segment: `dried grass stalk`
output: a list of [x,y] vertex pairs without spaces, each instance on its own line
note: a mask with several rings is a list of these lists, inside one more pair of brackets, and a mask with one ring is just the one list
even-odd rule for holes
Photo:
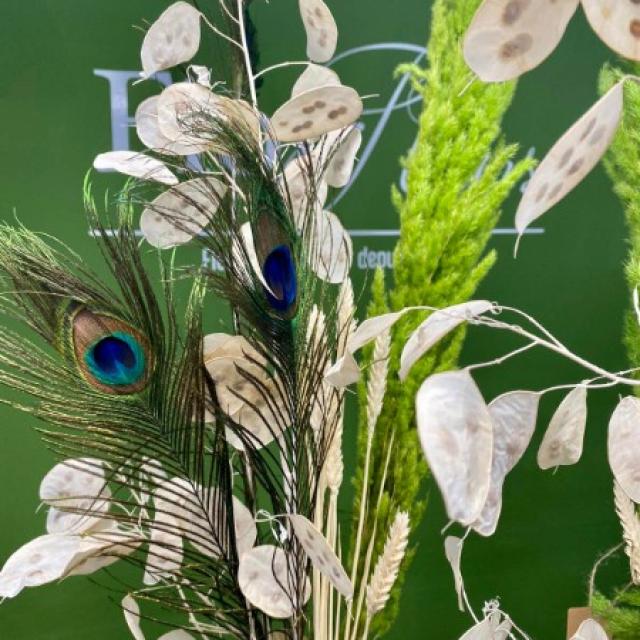
[[367,616],[370,620],[374,615],[383,609],[389,598],[390,592],[397,577],[400,566],[405,554],[409,533],[409,517],[407,512],[400,511],[396,515],[390,530],[382,553],[377,563],[367,589]]
[[640,521],[636,512],[634,503],[627,495],[617,481],[614,480],[614,494],[615,508],[621,523],[623,531],[623,537],[626,544],[625,551],[630,560],[630,567],[632,580],[635,585],[640,584]]
[[367,383],[367,423],[369,433],[372,433],[382,409],[383,402],[387,384],[387,379],[391,338],[390,331],[385,331],[376,339],[374,348],[373,361]]

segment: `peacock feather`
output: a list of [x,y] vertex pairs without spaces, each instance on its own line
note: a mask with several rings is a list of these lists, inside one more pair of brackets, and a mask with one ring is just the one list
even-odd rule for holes
[[[109,276],[103,279],[88,268],[81,257],[62,244],[18,226],[0,226],[0,276],[3,282],[2,313],[24,323],[35,335],[26,337],[0,327],[0,384],[18,391],[20,399],[4,401],[45,421],[41,436],[61,461],[42,482],[41,499],[49,506],[48,533],[15,553],[0,574],[0,593],[7,597],[54,577],[92,573],[121,559],[141,570],[143,587],[127,583],[113,568],[112,587],[124,592],[125,617],[137,638],[141,603],[153,611],[145,616],[179,625],[204,637],[269,638],[277,631],[297,640],[308,633],[311,560],[348,595],[348,581],[333,550],[311,523],[324,516],[327,459],[336,455],[336,436],[341,430],[343,392],[325,382],[325,372],[340,354],[353,321],[347,276],[352,247],[336,217],[321,210],[326,176],[350,128],[342,114],[357,118],[362,107],[354,91],[341,85],[332,93],[323,89],[312,105],[281,108],[311,113],[329,109],[322,130],[311,140],[283,144],[284,115],[270,123],[255,106],[188,75],[142,105],[137,116],[139,135],[155,155],[113,151],[96,157],[97,168],[114,168],[133,177],[103,212],[96,207],[91,176],[84,185],[88,220]],[[185,2],[176,2],[150,28],[144,42],[159,37],[166,50],[161,57],[164,68],[182,63],[203,15]],[[167,249],[192,241],[213,255],[221,269],[177,269]],[[226,301],[234,316],[231,333],[205,334],[202,311],[212,299]],[[157,251],[159,284],[145,267],[148,245],[137,240],[136,223],[139,211],[142,235]],[[156,42],[141,54],[146,75],[159,70]],[[62,544],[55,570],[42,564],[42,549]],[[190,289],[185,303],[176,292],[185,281]],[[234,19],[244,43],[243,10]],[[346,93],[351,103],[331,106]],[[38,564],[37,571],[23,569],[29,562]]]

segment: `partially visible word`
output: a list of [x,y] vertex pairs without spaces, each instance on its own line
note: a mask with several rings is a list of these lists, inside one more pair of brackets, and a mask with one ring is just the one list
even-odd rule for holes
[[384,269],[391,269],[393,265],[391,250],[375,250],[371,249],[367,246],[364,246],[357,254],[357,261],[356,259],[357,268],[362,270],[373,269],[380,267]]

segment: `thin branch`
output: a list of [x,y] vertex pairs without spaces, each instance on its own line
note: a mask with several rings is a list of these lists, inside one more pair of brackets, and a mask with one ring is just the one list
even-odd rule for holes
[[284,62],[275,64],[268,67],[253,75],[254,81],[266,74],[272,71],[280,68],[299,65],[300,66],[307,66],[310,64],[309,61],[286,61]]

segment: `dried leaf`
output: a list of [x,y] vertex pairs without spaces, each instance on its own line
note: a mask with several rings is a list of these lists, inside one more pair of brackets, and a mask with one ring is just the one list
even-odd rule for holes
[[336,50],[338,32],[336,23],[326,4],[321,0],[299,0],[300,11],[307,37],[307,57],[314,62],[326,62],[332,58]]
[[192,635],[188,634],[185,630],[177,629],[179,630],[173,630],[159,637],[158,640],[194,640]]
[[89,575],[116,562],[120,559],[133,553],[145,540],[134,533],[120,529],[116,521],[106,522],[104,528],[92,531],[89,535],[85,535],[82,539],[82,546],[65,571],[65,576]]
[[298,142],[315,138],[332,131],[343,128],[352,124],[360,117],[363,109],[362,101],[357,93],[353,88],[340,85],[326,85],[299,94],[282,105],[272,116],[272,124],[275,137],[282,142]]
[[[216,385],[217,398],[222,410],[251,434],[251,442],[254,447],[265,446],[282,432],[282,418],[288,415],[288,410],[283,406],[281,394],[277,379],[267,374],[265,358],[242,336],[233,336],[221,333],[205,336],[203,353],[205,366]],[[235,449],[244,450],[243,441],[231,428],[227,428],[227,440]],[[261,389],[251,380],[246,377],[257,379],[265,388]],[[267,398],[276,399],[268,402]]]
[[310,63],[302,74],[298,78],[294,84],[291,94],[292,98],[309,90],[328,85],[340,85],[341,83],[338,74],[328,67]]
[[[154,495],[155,509],[165,517],[173,517],[177,522],[178,528],[195,548],[202,553],[211,557],[219,557],[222,551],[219,546],[219,539],[214,539],[212,527],[216,527],[215,532],[221,537],[227,524],[219,518],[217,507],[220,503],[221,497],[216,488],[203,488],[180,478],[173,478],[166,482],[160,484]],[[257,536],[257,529],[253,516],[249,510],[236,496],[232,497],[236,542],[239,555],[251,548]]]
[[640,7],[634,0],[623,2],[612,0],[582,0],[583,9],[590,24],[601,40],[617,53],[622,56],[640,62]]
[[465,611],[462,595],[464,589],[463,580],[461,572],[461,558],[464,541],[458,537],[452,536],[448,536],[445,540],[445,555],[451,567],[454,578],[454,583],[458,601],[458,607],[461,612]]
[[348,184],[352,174],[356,156],[362,142],[362,133],[357,127],[353,127],[343,137],[336,151],[334,152],[326,169],[325,178],[329,186],[337,188],[342,188]]
[[500,82],[516,78],[537,66],[550,55],[559,43],[571,18],[577,9],[578,0],[490,0],[485,0],[478,9],[464,38],[463,51],[465,60],[471,69],[485,82]]
[[640,457],[638,453],[640,449],[640,399],[633,396],[626,396],[619,403],[613,413],[609,422],[608,433],[608,458],[611,469],[616,480],[628,497],[636,503],[640,502]]
[[[312,185],[305,163],[310,160],[299,156],[290,161],[286,166],[284,172],[284,178],[281,182],[282,191],[285,198],[289,198],[297,230],[302,232],[308,218],[321,213],[325,204],[328,193],[328,185],[324,179],[314,176]],[[313,199],[313,203],[309,200]]]
[[83,547],[83,539],[78,536],[68,536],[56,534],[46,534],[32,540],[21,547],[8,558],[0,574],[0,598],[13,598],[25,587],[39,586],[59,579],[63,577],[68,567]]
[[[261,117],[266,121],[266,117],[261,116],[247,101],[240,99],[231,99],[223,96],[219,106],[222,115],[226,120],[234,123],[235,127],[242,127],[245,133],[251,134],[255,143],[260,145]],[[266,125],[268,129],[268,122]]]
[[577,463],[581,456],[587,417],[587,391],[586,387],[579,386],[570,391],[559,405],[552,417],[537,454],[538,466],[543,470],[562,465],[571,465]]
[[108,519],[106,515],[109,509],[111,494],[107,487],[99,498],[91,498],[84,500],[78,500],[71,511],[62,510],[54,507],[50,507],[47,514],[46,527],[48,533],[71,534],[83,534],[102,527]]
[[253,385],[238,371],[238,366],[244,370],[253,377],[260,379],[264,377],[265,359],[248,341],[244,336],[220,333],[206,335],[203,342],[203,357],[205,366],[216,386],[216,394],[222,410],[228,415],[232,415],[238,412],[245,403],[238,395],[244,396]]
[[351,266],[353,251],[351,237],[335,214],[327,211],[321,211],[316,214],[312,228],[311,249],[309,255],[309,263],[314,272],[320,279],[333,284],[340,284],[348,277]]
[[307,518],[300,514],[288,514],[288,518],[299,541],[314,567],[328,579],[339,593],[348,601],[352,599],[354,588],[341,563],[323,535]]
[[76,459],[68,459],[55,465],[45,476],[41,482],[39,490],[40,500],[52,506],[74,508],[88,499],[98,498],[103,492],[105,488],[105,482],[103,465],[100,460],[93,458],[78,458]]
[[449,518],[467,526],[477,519],[485,503],[490,485],[493,442],[493,430],[492,421],[487,407],[478,388],[467,371],[449,371],[429,376],[423,383],[416,396],[416,417],[421,444],[428,463],[443,496]]
[[[283,403],[281,390],[274,378],[266,378],[264,372],[262,373],[263,383],[266,388],[263,392],[254,387],[249,388],[246,396],[247,400],[236,413],[231,416],[246,431],[245,436],[250,437],[250,441],[253,447],[258,448],[268,445],[284,431],[291,424],[283,424],[282,421],[290,422],[289,410]],[[227,439],[230,445],[239,450],[244,450],[244,445],[241,438],[229,428],[227,428]],[[276,408],[266,400],[264,396],[275,398]]]
[[324,379],[327,383],[337,388],[342,388],[354,383],[360,379],[360,370],[356,361],[351,352],[346,351],[343,356],[336,361],[332,366],[328,368],[325,374]]
[[502,489],[505,478],[521,458],[529,444],[535,429],[540,395],[527,391],[512,391],[504,394],[494,399],[488,406],[494,429],[493,434],[493,450],[490,486],[486,501],[478,519],[473,524],[473,529],[483,536],[492,536],[496,529],[502,506]]
[[483,300],[475,300],[451,306],[434,312],[416,328],[405,344],[401,355],[400,362],[399,376],[402,381],[406,378],[412,366],[441,339],[462,323],[469,319],[485,313],[493,308],[493,303]]
[[144,634],[142,632],[140,624],[140,609],[138,603],[132,596],[127,595],[122,599],[121,604],[125,620],[134,640],[145,640]]
[[407,307],[398,312],[387,313],[368,318],[359,325],[355,331],[351,332],[346,342],[344,355],[337,360],[325,373],[325,381],[335,387],[341,388],[358,381],[360,377],[360,369],[352,354],[387,331],[407,312],[416,309],[416,307]]
[[363,321],[349,338],[346,346],[347,350],[353,353],[372,341],[384,332],[390,330],[393,325],[411,308],[406,308],[398,312],[394,312],[383,314],[369,318]]
[[108,171],[113,170],[123,174],[144,180],[153,181],[168,185],[174,185],[178,183],[176,176],[159,160],[138,152],[132,151],[111,151],[97,155],[93,163],[94,168],[101,171]]
[[506,640],[511,637],[511,632],[513,625],[512,619],[498,611],[494,611],[487,617],[490,619],[493,632],[492,640]]
[[238,584],[243,594],[251,604],[273,618],[289,618],[302,606],[308,601],[311,591],[309,580],[307,578],[301,602],[296,602],[297,596],[291,592],[289,567],[295,567],[295,559],[286,552],[272,545],[262,545],[245,552],[240,558],[238,574]]
[[487,617],[474,625],[473,627],[469,629],[461,636],[459,640],[494,640],[494,633],[492,621],[490,617]]
[[608,640],[607,634],[599,623],[592,619],[588,619],[582,622],[576,633],[572,636],[571,640]]
[[542,161],[529,182],[518,207],[515,218],[515,225],[520,237],[531,223],[536,220],[563,198],[579,184],[597,164],[609,146],[621,120],[623,104],[623,80],[615,85],[588,110],[554,145]]
[[157,110],[159,96],[152,96],[141,102],[136,110],[135,115],[136,130],[138,137],[145,146],[161,153],[172,154],[170,146],[170,140],[163,135],[159,128]]
[[215,131],[212,127],[212,121],[223,118],[225,111],[225,101],[231,100],[215,94],[209,89],[198,83],[181,82],[173,84],[164,89],[160,95],[157,104],[157,119],[160,133],[170,141],[169,149],[177,155],[188,155],[200,153],[209,150],[220,150],[214,138]]
[[140,228],[147,242],[156,248],[165,249],[185,244],[198,234],[210,223],[226,193],[226,186],[219,180],[213,177],[191,179],[168,190],[157,197],[144,209],[140,219]]
[[175,532],[179,529],[179,523],[174,517],[161,513],[157,513],[151,528],[150,542],[147,555],[147,561],[142,582],[146,585],[155,585],[163,578],[169,578],[181,568],[183,557],[183,549],[182,536]]
[[188,71],[195,75],[196,82],[208,88],[212,88],[211,79],[211,69],[205,66],[201,65],[189,65]]
[[169,6],[151,26],[145,36],[141,50],[141,58],[144,75],[148,77],[159,71],[167,69],[188,61],[197,53],[200,42],[200,12],[187,2],[179,1]]

